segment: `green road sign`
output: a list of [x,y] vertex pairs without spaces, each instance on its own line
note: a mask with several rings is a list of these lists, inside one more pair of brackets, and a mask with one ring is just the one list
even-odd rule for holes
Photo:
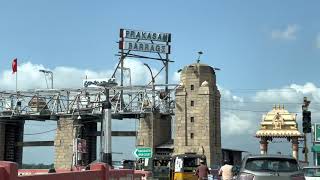
[[141,147],[143,148],[138,148],[134,151],[134,155],[138,158],[151,158],[152,156],[152,148],[148,147]]
[[320,142],[320,124],[316,123],[314,125],[314,141],[316,142]]

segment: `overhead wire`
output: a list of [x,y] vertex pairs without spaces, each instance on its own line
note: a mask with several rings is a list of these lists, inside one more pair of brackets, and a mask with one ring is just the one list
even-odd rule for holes
[[[234,103],[242,103],[246,104],[244,103],[250,104],[248,103],[254,104],[252,103],[261,104],[279,104],[283,105],[281,104],[287,105],[285,104],[290,105],[301,105],[304,103],[302,102],[271,102],[255,101],[246,101],[248,100],[239,101],[235,100],[221,99],[221,102]],[[320,104],[320,103],[314,102],[310,103],[313,104],[318,104],[316,105]]]
[[[242,89],[238,88],[237,90],[237,88],[233,89],[226,89],[229,91],[238,92],[236,91],[241,92],[239,91],[246,92],[244,91],[251,92],[256,92],[260,91],[267,92],[301,92],[301,90],[298,90],[293,88],[287,87],[289,88],[273,89],[263,89],[253,88],[249,88],[245,89],[247,88]],[[315,88],[315,90],[320,90],[320,88]]]
[[[255,110],[245,109],[231,108],[225,107],[221,107],[221,109],[235,111],[242,111],[247,112],[262,113],[266,113],[270,111],[271,110]],[[289,112],[289,113],[302,114],[302,112],[291,112],[293,111]],[[320,111],[312,111],[312,113],[320,113]]]
[[27,134],[29,133],[23,134],[26,135],[34,135],[45,134],[50,132],[55,131],[58,129],[56,128],[53,129],[41,132],[33,133]]
[[[45,134],[56,130],[59,128],[54,128],[56,129],[53,129],[41,132],[26,134],[23,135],[34,135]],[[93,122],[98,122],[95,120],[91,120],[93,121],[88,121],[80,122],[83,124]],[[72,122],[65,124],[63,124],[65,125],[61,127],[65,127],[65,126],[73,124],[74,123],[72,120]]]
[[[290,104],[295,105],[304,104],[301,102],[280,102],[282,103],[278,102],[271,102],[255,101],[249,101],[245,100],[241,101],[233,100],[229,100],[221,99],[221,102],[234,103],[241,103],[254,104],[252,103],[261,104]],[[315,104],[314,102],[313,104]]]

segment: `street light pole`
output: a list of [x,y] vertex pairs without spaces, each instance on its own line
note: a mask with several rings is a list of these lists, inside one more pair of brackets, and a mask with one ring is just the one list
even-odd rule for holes
[[[151,124],[151,137],[155,137],[154,136],[154,119],[155,103],[155,79],[153,75],[153,73],[149,65],[145,63],[144,64],[149,70],[151,75],[152,81],[151,80],[152,84],[152,106],[151,121],[152,119]],[[153,138],[152,138],[151,142],[151,146],[153,149],[154,145],[154,141]],[[152,168],[151,170],[153,170],[153,165]],[[153,151],[154,153],[154,150]]]
[[53,72],[51,71],[41,69],[41,70],[38,71],[41,72],[45,74],[45,79],[46,77],[46,75],[50,75],[51,83],[51,89],[53,89]]
[[[125,70],[127,70],[129,73],[129,86],[132,86],[131,73],[131,69],[127,67],[123,67],[122,69]],[[121,69],[121,68],[122,67],[118,67],[118,69]]]
[[152,108],[156,107],[155,106],[155,84],[154,86],[155,81],[152,70],[151,69],[148,64],[144,63],[145,66],[149,69],[152,79],[152,102],[153,100]]

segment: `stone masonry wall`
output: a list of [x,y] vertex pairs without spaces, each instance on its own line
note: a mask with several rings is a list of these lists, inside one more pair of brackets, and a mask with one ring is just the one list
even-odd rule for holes
[[162,115],[159,113],[155,113],[154,118],[154,132],[153,136],[154,140],[154,148],[162,144],[167,143],[170,139],[171,141],[171,115]]
[[145,114],[145,116],[144,117],[139,119],[139,127],[137,137],[137,146],[146,147],[153,147],[153,128],[153,114]]
[[55,155],[54,164],[55,168],[69,169],[72,167],[73,157],[73,140],[75,136],[74,120],[69,118],[60,118],[57,123],[57,129],[55,138],[54,142],[55,148]]
[[139,122],[140,121],[138,133],[138,138],[137,145],[143,147],[152,147],[154,151],[156,147],[167,142],[171,139],[171,116],[169,115],[162,115],[157,112],[152,113],[154,114],[146,114],[144,118],[140,118]]
[[220,94],[216,86],[215,74],[212,67],[202,64],[197,63],[188,66],[183,69],[181,73],[181,86],[176,91],[175,127],[174,148],[174,154],[182,154],[188,152],[192,152],[200,154],[205,154],[207,158],[207,162],[209,166],[213,167],[220,164],[222,155],[221,148],[220,112]]

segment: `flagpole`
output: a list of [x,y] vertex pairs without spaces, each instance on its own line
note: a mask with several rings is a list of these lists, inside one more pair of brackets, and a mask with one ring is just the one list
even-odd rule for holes
[[18,92],[18,70],[16,73],[16,92]]

